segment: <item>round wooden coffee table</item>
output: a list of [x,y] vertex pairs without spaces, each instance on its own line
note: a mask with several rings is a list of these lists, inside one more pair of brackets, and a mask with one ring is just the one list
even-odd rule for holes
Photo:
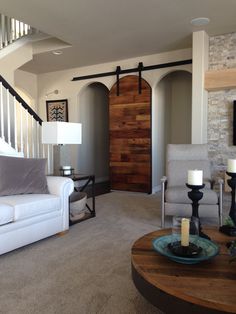
[[142,237],[135,242],[132,248],[131,260],[132,268],[132,276],[135,286],[144,297],[157,307],[166,313],[196,313],[200,314],[227,313],[236,313],[236,263],[229,264],[229,255],[225,244],[234,239],[221,233],[215,228],[205,228],[204,232],[208,234],[212,240],[220,245],[220,254],[212,259],[198,264],[190,265],[180,264],[170,260],[166,257],[159,255],[152,247],[152,239],[172,233],[170,229],[165,229],[147,234]]

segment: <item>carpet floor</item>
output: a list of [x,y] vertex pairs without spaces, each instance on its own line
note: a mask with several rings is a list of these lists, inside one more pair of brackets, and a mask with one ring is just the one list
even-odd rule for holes
[[133,283],[131,277],[130,252],[133,242],[142,235],[158,229],[160,225],[160,197],[153,195],[147,195],[131,193],[114,192],[96,197],[96,205],[97,217],[72,226],[64,236],[54,236],[17,250],[0,256],[0,313],[7,314],[30,314],[35,313],[46,314],[70,314],[74,313],[85,314],[106,314],[161,313],[140,295]]

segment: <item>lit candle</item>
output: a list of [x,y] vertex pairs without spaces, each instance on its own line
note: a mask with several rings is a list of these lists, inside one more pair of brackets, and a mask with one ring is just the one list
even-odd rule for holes
[[188,170],[188,179],[187,183],[190,185],[202,185],[203,183],[203,171],[201,170]]
[[182,218],[181,223],[181,246],[189,246],[189,227],[190,223],[189,219],[185,218]]
[[234,173],[236,173],[236,159],[228,159],[227,170],[227,172]]

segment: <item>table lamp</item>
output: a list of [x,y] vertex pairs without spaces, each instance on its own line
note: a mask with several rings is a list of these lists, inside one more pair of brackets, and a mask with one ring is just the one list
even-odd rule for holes
[[70,155],[66,152],[65,147],[66,144],[82,144],[82,127],[81,123],[77,123],[63,122],[54,121],[52,122],[42,122],[42,144],[54,144],[53,150],[54,158],[54,175],[60,175],[60,169],[64,166],[68,168],[69,163],[70,165]]

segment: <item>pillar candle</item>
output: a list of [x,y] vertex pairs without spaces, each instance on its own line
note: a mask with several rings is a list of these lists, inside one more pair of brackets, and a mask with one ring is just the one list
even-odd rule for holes
[[189,246],[189,227],[190,223],[189,219],[185,218],[182,218],[181,223],[181,246]]
[[202,185],[203,183],[203,171],[201,170],[188,170],[188,179],[187,183],[190,185]]
[[62,166],[64,176],[65,175],[71,175],[71,166]]
[[236,173],[236,159],[228,159],[227,168],[227,172],[234,173]]

